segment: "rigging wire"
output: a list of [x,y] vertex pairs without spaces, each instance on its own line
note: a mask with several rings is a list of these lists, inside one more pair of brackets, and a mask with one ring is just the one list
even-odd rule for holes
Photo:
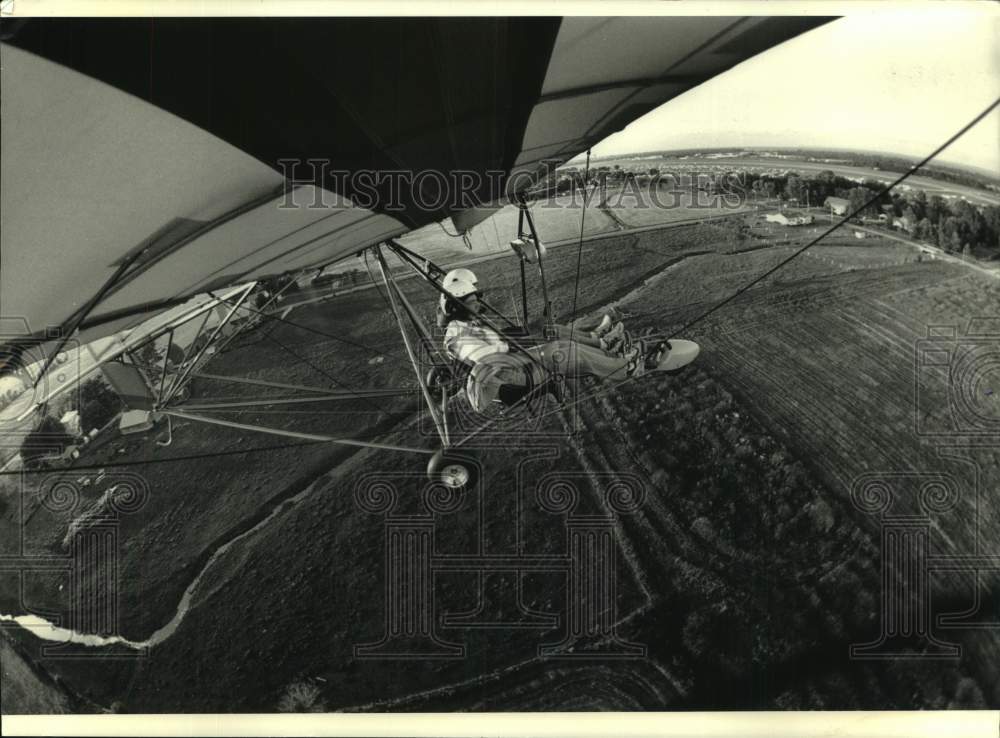
[[364,263],[368,274],[376,290],[383,302],[390,311],[392,311],[392,306],[388,299],[387,295],[383,293],[379,283],[372,271],[369,261],[369,251],[365,249],[364,256]]
[[[250,305],[243,304],[240,309],[262,316],[266,319],[283,323],[291,327],[306,331],[329,339],[367,351],[372,354],[380,354],[384,352],[371,346],[358,342],[305,325],[295,322],[276,314],[265,313],[249,306]],[[225,298],[220,298],[223,303],[232,304],[232,300]]]
[[254,337],[246,340],[235,341],[224,349],[221,353],[228,353],[231,351],[237,351],[252,347],[263,342],[268,336],[280,327],[278,322],[276,321],[269,325],[267,331],[262,330],[263,324],[252,330],[258,334]]
[[[263,341],[265,332],[261,330],[266,322],[262,320],[260,325],[254,327],[250,330],[256,331],[259,335],[251,340],[235,340],[231,339],[222,345],[220,353],[226,353],[231,350],[237,350],[255,345]],[[289,280],[287,284],[282,287],[263,305],[258,307],[262,310],[272,305],[276,305],[281,295],[289,289],[292,285],[297,283],[298,278],[306,271],[302,270]],[[269,335],[279,328],[279,323],[271,323],[266,331],[266,335]],[[292,308],[291,306],[285,309],[284,314],[287,314]],[[250,331],[241,331],[241,333],[250,333]],[[241,338],[241,336],[237,336],[234,338]]]
[[[358,392],[358,389],[345,384],[341,382],[306,357],[300,355],[293,350],[278,339],[272,336],[266,337],[277,345],[282,349],[302,363],[308,366],[328,379],[337,386],[350,392]],[[355,398],[363,401],[381,414],[385,414],[389,417],[402,417],[402,413],[396,412],[392,412],[376,404],[369,398],[363,396],[359,396]]]
[[214,452],[140,460],[122,461],[109,461],[88,465],[76,465],[62,469],[23,469],[12,471],[0,471],[0,476],[17,476],[31,474],[54,474],[62,472],[69,474],[81,471],[86,471],[164,463],[193,461],[203,459],[255,453],[316,445],[325,442],[319,441],[304,441],[299,443],[291,443]]
[[[357,388],[343,383],[305,357],[300,355],[273,335],[273,331],[262,337],[275,344],[281,349],[325,377],[336,385],[350,392],[358,392]],[[369,347],[345,339],[341,339],[330,334],[297,324],[277,316],[270,316],[278,321],[332,338],[348,344],[363,348],[376,354],[376,352]],[[393,417],[400,415],[374,404],[369,398],[360,397],[356,398],[363,400],[378,412]],[[267,315],[244,305],[247,309],[262,315]],[[366,380],[371,379],[367,373],[363,373]]]

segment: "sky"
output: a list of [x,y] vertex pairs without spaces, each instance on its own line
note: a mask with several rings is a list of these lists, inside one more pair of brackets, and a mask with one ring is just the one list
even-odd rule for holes
[[[868,6],[813,30],[753,58],[656,109],[594,147],[593,157],[666,149],[750,146],[795,146],[863,149],[919,156],[927,155],[1000,96],[1000,6],[990,3],[949,6],[881,10]],[[993,170],[1000,177],[1000,111],[996,110],[941,155],[942,160]]]

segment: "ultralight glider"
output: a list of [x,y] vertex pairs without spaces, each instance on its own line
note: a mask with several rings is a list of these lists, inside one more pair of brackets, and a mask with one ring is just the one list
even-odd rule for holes
[[[831,19],[823,17],[698,17],[532,18],[63,19],[5,22],[0,53],[2,144],[0,316],[18,316],[0,324],[0,371],[12,372],[33,365],[32,382],[43,385],[68,343],[124,337],[95,361],[131,408],[168,418],[181,418],[286,436],[428,454],[430,477],[455,488],[472,482],[474,463],[448,429],[448,399],[457,374],[398,285],[388,255],[440,293],[443,270],[399,243],[399,235],[449,218],[459,236],[509,203],[521,209],[514,241],[520,265],[524,314],[518,326],[496,312],[493,318],[517,348],[528,343],[525,263],[537,265],[547,324],[552,318],[544,271],[544,249],[524,193],[549,172],[656,107],[753,56]],[[294,277],[363,254],[377,266],[419,387],[441,440],[439,449],[413,448],[236,423],[201,413],[224,408],[227,402],[185,402],[185,388],[216,352],[257,321],[236,322],[248,312],[271,317]],[[412,393],[414,389],[336,390],[230,377],[226,379],[294,390],[297,395],[241,401],[234,406],[293,404]],[[143,342],[167,342],[155,382],[138,358]],[[198,327],[184,350],[175,346],[175,334],[190,324]],[[398,187],[400,172],[415,186]]]

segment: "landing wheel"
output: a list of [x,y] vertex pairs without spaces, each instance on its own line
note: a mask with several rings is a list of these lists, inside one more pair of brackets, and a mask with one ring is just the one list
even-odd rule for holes
[[428,464],[427,471],[430,481],[439,483],[450,489],[472,488],[477,482],[479,468],[475,458],[471,453],[450,449],[441,449],[432,456]]
[[438,394],[444,388],[448,387],[453,383],[454,379],[452,371],[448,368],[444,366],[435,366],[428,371],[425,381],[427,386],[433,393]]

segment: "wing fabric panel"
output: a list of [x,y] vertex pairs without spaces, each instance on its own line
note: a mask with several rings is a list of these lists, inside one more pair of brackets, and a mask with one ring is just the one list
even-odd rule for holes
[[[88,336],[108,335],[117,328],[148,317],[207,289],[331,263],[395,235],[450,217],[463,230],[490,212],[472,205],[501,203],[546,172],[546,163],[564,162],[655,107],[763,50],[830,20],[822,17],[689,17],[537,18],[39,19],[12,28],[0,49],[2,164],[0,168],[0,315],[24,316],[36,338],[68,322],[132,253],[140,257],[84,324]],[[379,177],[390,171],[440,173],[413,188]],[[481,178],[459,201],[449,174],[468,172]],[[297,207],[286,207],[292,180]]]

